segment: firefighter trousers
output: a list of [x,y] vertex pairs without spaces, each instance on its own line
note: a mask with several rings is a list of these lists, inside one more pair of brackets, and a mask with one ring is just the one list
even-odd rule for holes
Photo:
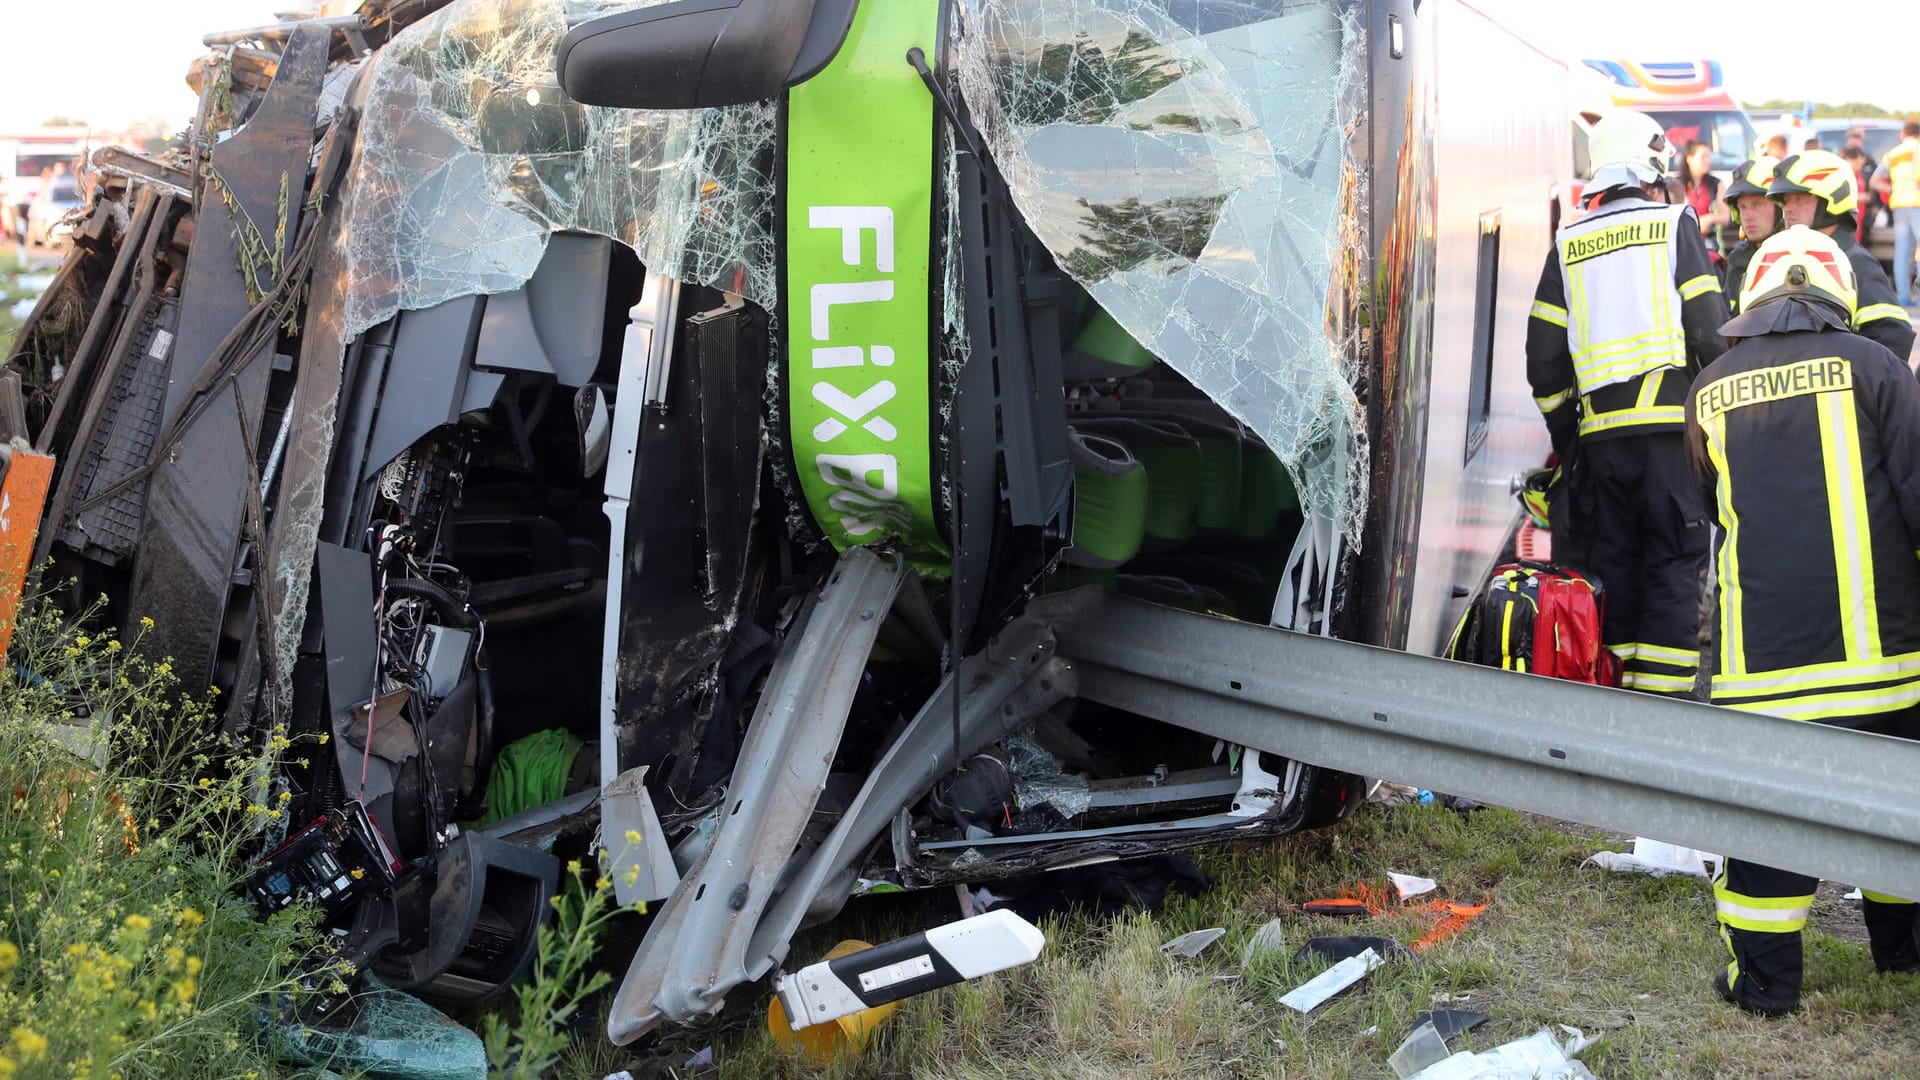
[[[1736,859],[1727,859],[1713,885],[1718,922],[1730,955],[1725,975],[1726,994],[1752,1011],[1778,1015],[1790,1011],[1798,1005],[1803,979],[1802,933],[1819,883],[1819,878]],[[1920,965],[1920,905],[1863,887],[1863,917],[1875,968],[1882,972],[1911,970]],[[1860,729],[1911,738],[1920,733],[1920,710],[1910,710],[1857,725]]]
[[1597,578],[1604,589],[1603,642],[1621,659],[1623,687],[1687,698],[1693,695],[1700,662],[1699,633],[1701,580],[1708,558],[1708,525],[1680,431],[1583,440],[1576,449],[1574,466],[1568,478],[1569,545],[1555,535],[1555,556]]

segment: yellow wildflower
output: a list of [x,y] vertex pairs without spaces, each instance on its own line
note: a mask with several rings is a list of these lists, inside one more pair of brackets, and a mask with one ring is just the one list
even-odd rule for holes
[[150,929],[152,925],[151,919],[144,915],[136,914],[129,914],[125,919],[123,924],[128,928],[140,932],[144,932]]
[[580,873],[582,869],[582,865],[579,859],[573,859],[568,861],[566,868],[569,873],[576,874]]
[[11,941],[0,940],[0,974],[10,971],[18,965],[20,957],[19,948]]
[[143,630],[152,630],[155,625],[153,618],[143,616],[139,621],[139,624]]
[[48,1050],[48,1040],[42,1035],[22,1025],[13,1028],[11,1034],[11,1045],[17,1051],[23,1061],[34,1061]]
[[204,917],[196,908],[188,907],[182,909],[179,916],[180,923],[185,927],[190,929],[198,927],[204,922]]
[[195,980],[190,976],[173,983],[173,991],[183,1005],[191,1002],[197,991]]
[[203,962],[199,956],[190,956],[186,958],[185,968],[189,976],[197,975],[203,968]]
[[603,876],[596,879],[595,886],[596,891],[604,891],[610,887],[611,883],[608,878]]
[[77,646],[84,648],[92,644],[92,639],[88,636],[82,635],[76,637],[75,642]]
[[625,831],[625,838],[629,844],[640,844],[644,840],[641,834],[638,830],[630,829]]

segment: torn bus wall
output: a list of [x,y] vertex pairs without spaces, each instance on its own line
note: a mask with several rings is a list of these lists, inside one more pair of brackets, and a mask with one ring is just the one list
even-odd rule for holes
[[964,27],[953,55],[962,92],[1022,215],[1066,270],[1130,333],[1254,431],[1285,462],[1308,510],[1329,517],[1356,540],[1365,504],[1365,429],[1347,366],[1349,343],[1338,290],[1358,242],[1358,192],[1347,142],[1363,79],[1359,27],[1335,0],[1292,5],[1279,19],[1265,3],[1217,3],[1175,14],[1153,0],[974,0],[962,5]]

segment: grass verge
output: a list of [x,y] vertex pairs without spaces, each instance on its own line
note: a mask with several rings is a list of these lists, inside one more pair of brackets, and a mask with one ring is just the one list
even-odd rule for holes
[[[1171,901],[1161,912],[1099,922],[1071,916],[1048,921],[1048,952],[1028,967],[911,1000],[879,1031],[864,1057],[826,1070],[832,1077],[1391,1077],[1386,1060],[1420,1012],[1446,1006],[1486,1012],[1490,1021],[1451,1044],[1478,1050],[1563,1022],[1602,1036],[1582,1057],[1600,1078],[1912,1076],[1920,1069],[1920,1031],[1910,1022],[1920,998],[1920,979],[1876,976],[1863,944],[1810,930],[1805,1005],[1794,1017],[1770,1023],[1739,1013],[1716,998],[1708,981],[1726,956],[1716,934],[1710,889],[1702,880],[1613,874],[1579,864],[1593,851],[1618,844],[1599,833],[1493,808],[1466,817],[1436,806],[1369,807],[1334,829],[1205,852],[1198,861],[1220,882],[1206,897]],[[1352,921],[1294,914],[1294,905],[1366,883],[1384,889],[1387,870],[1436,877],[1443,897],[1491,905],[1460,934],[1425,951],[1417,964],[1393,963],[1308,1017],[1296,1016],[1275,998],[1324,968],[1324,962],[1292,964],[1291,953],[1312,935],[1375,934],[1411,942],[1432,927],[1433,919],[1409,915]],[[641,1078],[690,1075],[682,1062],[712,1044],[720,1077],[797,1077],[823,1074],[782,1056],[764,1030],[764,1001],[741,1001],[708,1026],[670,1031],[651,1058],[604,1046],[603,1026],[579,1040],[559,1075],[597,1079],[620,1067]],[[951,917],[952,901],[936,894],[905,905],[854,904],[840,921],[802,935],[787,966],[810,963],[843,936],[878,942]],[[1177,933],[1223,926],[1227,935],[1195,960],[1167,959],[1158,947]],[[1242,947],[1261,923],[1284,919],[1286,950],[1241,968]],[[1815,923],[1841,927],[1858,915],[1823,897]]]

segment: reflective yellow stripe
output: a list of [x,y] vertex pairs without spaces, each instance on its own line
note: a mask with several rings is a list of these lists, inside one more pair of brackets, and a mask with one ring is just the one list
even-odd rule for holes
[[1868,305],[1857,310],[1853,324],[1856,328],[1870,321],[1890,319],[1909,324],[1911,320],[1906,311],[1897,304],[1883,303]]
[[1672,280],[1673,276],[1670,261],[1671,244],[1663,244],[1655,252],[1653,272],[1650,276],[1654,302],[1655,326],[1674,330],[1676,338],[1682,338],[1671,308],[1673,293]]
[[1587,435],[1623,427],[1656,424],[1684,424],[1684,406],[1661,406],[1648,409],[1633,408],[1583,417],[1578,426],[1579,435]]
[[1631,689],[1645,690],[1666,693],[1689,693],[1695,689],[1695,677],[1658,674],[1635,671],[1622,673],[1622,686]]
[[1871,545],[1854,396],[1851,389],[1824,393],[1817,398],[1833,558],[1837,575],[1840,618],[1847,659],[1853,662],[1880,654]]
[[1819,721],[1892,712],[1920,704],[1920,679],[1912,682],[1776,700],[1747,702],[1715,702],[1730,708],[1799,721]]
[[1885,904],[1898,904],[1905,905],[1915,903],[1909,900],[1889,894],[1881,893],[1862,887],[1861,892],[1864,899]]
[[1591,393],[1599,389],[1663,367],[1678,367],[1684,362],[1678,343],[1657,343],[1639,346],[1631,353],[1599,359],[1575,357],[1574,363],[1576,378],[1583,393]]
[[1642,387],[1636,401],[1636,407],[1646,409],[1654,407],[1667,370],[1664,368],[1650,373],[1643,381]]
[[1608,645],[1605,647],[1624,663],[1624,662],[1636,656],[1640,645],[1636,643],[1629,643],[1616,645]]
[[1785,897],[1757,897],[1736,893],[1724,886],[1725,876],[1724,871],[1713,884],[1717,916],[1722,924],[1743,930],[1765,933],[1794,933],[1804,927],[1814,896],[1810,894]]
[[1574,391],[1570,388],[1558,393],[1543,397],[1535,397],[1536,403],[1542,413],[1550,413],[1566,403],[1574,397]]
[[1920,651],[1870,659],[1866,662],[1841,660],[1740,675],[1715,675],[1713,681],[1716,695],[1724,691],[1731,696],[1749,696],[1838,687],[1887,684],[1920,674]]
[[1575,360],[1605,357],[1652,343],[1677,342],[1684,344],[1684,332],[1679,328],[1661,327],[1656,329],[1625,337],[1614,338],[1599,342],[1590,343],[1572,352]]
[[1568,326],[1569,314],[1566,308],[1555,305],[1542,300],[1535,300],[1530,311],[1530,316],[1563,328]]
[[1723,673],[1745,674],[1744,644],[1741,606],[1743,599],[1739,576],[1738,549],[1740,534],[1740,521],[1733,504],[1726,449],[1726,416],[1722,414],[1713,417],[1702,425],[1709,457],[1716,472],[1716,492],[1720,522],[1725,532],[1719,554],[1718,580],[1721,592],[1720,599],[1719,668]]
[[1682,283],[1678,290],[1683,301],[1689,300],[1708,292],[1721,292],[1721,287],[1716,277],[1712,274],[1703,274]]
[[1637,658],[1643,661],[1679,667],[1698,667],[1700,654],[1697,650],[1684,650],[1642,643],[1635,646]]

